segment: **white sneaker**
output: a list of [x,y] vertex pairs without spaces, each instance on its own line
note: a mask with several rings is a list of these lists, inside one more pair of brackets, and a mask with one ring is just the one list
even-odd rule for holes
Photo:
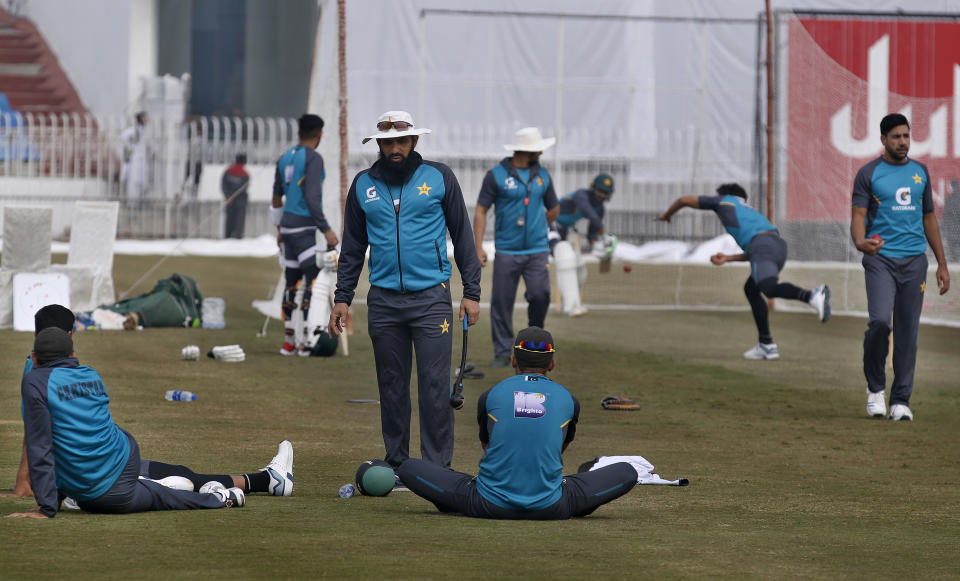
[[830,302],[830,291],[829,287],[825,285],[821,285],[813,290],[808,303],[816,312],[818,317],[821,322],[827,322],[831,315],[829,300]]
[[70,497],[65,497],[63,501],[63,508],[73,510],[81,510],[79,506],[75,500]]
[[566,312],[567,315],[571,317],[578,317],[583,315],[587,313],[588,309],[582,306],[574,306],[571,310]]
[[887,419],[894,420],[913,421],[913,415],[909,407],[903,404],[895,404],[890,407],[890,412]]
[[294,461],[292,443],[288,440],[283,440],[278,447],[278,453],[265,468],[260,471],[267,471],[270,477],[269,491],[272,495],[279,496],[291,496],[294,488],[293,465]]
[[227,488],[222,484],[216,481],[210,481],[202,486],[198,492],[202,494],[213,494],[219,497],[226,508],[236,508],[245,506],[245,495],[241,488],[235,487]]
[[885,396],[884,391],[873,393],[867,387],[867,402],[866,407],[868,415],[874,417],[882,417],[886,415]]
[[155,480],[142,476],[138,477],[143,480],[150,480],[166,487],[179,490],[194,491],[194,484],[188,479],[181,476],[170,476]]
[[779,354],[778,346],[774,343],[769,344],[759,343],[743,354],[744,358],[754,360],[771,360],[778,359],[780,355]]
[[197,493],[204,494],[213,494],[226,489],[224,485],[217,481],[210,481],[201,486]]

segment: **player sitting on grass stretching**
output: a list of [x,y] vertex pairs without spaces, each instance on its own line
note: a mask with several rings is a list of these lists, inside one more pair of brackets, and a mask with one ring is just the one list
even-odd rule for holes
[[546,377],[555,364],[553,340],[551,334],[538,327],[530,327],[517,334],[511,359],[516,375],[501,382],[480,396],[477,414],[480,430],[480,440],[485,452],[480,462],[478,476],[474,477],[418,459],[407,459],[398,469],[398,476],[410,490],[434,503],[441,512],[454,512],[473,517],[524,520],[557,520],[589,515],[598,507],[629,492],[638,481],[638,472],[629,463],[619,462],[596,470],[564,477],[562,453],[574,438],[579,415],[579,401],[562,386]]
[[[51,326],[37,334],[32,355],[34,367],[23,378],[21,387],[25,437],[31,483],[38,506],[30,512],[11,513],[8,517],[53,518],[59,510],[64,497],[72,497],[83,511],[106,513],[128,513],[152,510],[174,510],[239,507],[245,504],[245,491],[284,492],[287,486],[269,488],[279,479],[292,490],[292,447],[288,441],[281,443],[278,455],[261,474],[234,476],[197,475],[185,467],[141,460],[138,443],[130,434],[115,424],[109,410],[109,398],[100,375],[92,368],[80,365],[74,355],[72,336],[62,329]],[[182,476],[169,486],[151,479]],[[203,478],[210,479],[196,492],[192,492]],[[139,478],[145,471],[148,478]]]
[[744,286],[744,291],[751,308],[758,331],[759,339],[757,345],[744,353],[745,359],[779,359],[779,350],[770,333],[767,304],[761,293],[770,299],[781,298],[806,302],[814,309],[821,322],[826,322],[830,316],[830,289],[824,284],[810,291],[785,282],[779,282],[778,277],[787,259],[787,245],[767,218],[746,204],[747,194],[738,183],[722,184],[717,190],[717,196],[685,196],[677,198],[667,211],[657,216],[656,220],[669,222],[672,216],[683,207],[714,211],[720,219],[724,227],[744,252],[736,255],[716,254],[711,257],[711,262],[716,265],[737,261],[750,261],[751,273]]

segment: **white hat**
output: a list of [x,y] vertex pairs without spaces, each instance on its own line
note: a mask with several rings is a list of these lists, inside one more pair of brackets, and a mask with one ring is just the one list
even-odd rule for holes
[[504,144],[504,148],[509,151],[542,152],[555,144],[556,138],[553,137],[544,139],[537,127],[527,127],[517,131],[515,135],[515,144]]
[[409,124],[409,128],[402,131],[392,127],[385,131],[381,131],[373,135],[364,138],[361,143],[366,143],[372,139],[393,138],[411,135],[416,136],[431,133],[431,130],[423,128],[417,129],[415,128],[411,114],[405,111],[388,111],[380,116],[377,121],[378,125],[383,122],[403,122]]

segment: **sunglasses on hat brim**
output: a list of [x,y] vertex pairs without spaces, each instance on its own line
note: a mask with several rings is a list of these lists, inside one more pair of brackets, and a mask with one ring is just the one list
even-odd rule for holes
[[403,121],[391,121],[382,121],[377,123],[377,130],[383,132],[390,130],[392,127],[398,131],[404,131],[413,128],[413,124]]

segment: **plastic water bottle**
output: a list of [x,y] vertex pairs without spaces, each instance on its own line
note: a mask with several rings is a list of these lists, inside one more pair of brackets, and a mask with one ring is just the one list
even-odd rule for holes
[[344,499],[352,497],[356,493],[356,489],[354,485],[349,483],[340,487],[339,492],[339,496]]
[[183,390],[168,390],[165,394],[165,399],[169,401],[193,401],[197,399],[197,395],[189,391]]

